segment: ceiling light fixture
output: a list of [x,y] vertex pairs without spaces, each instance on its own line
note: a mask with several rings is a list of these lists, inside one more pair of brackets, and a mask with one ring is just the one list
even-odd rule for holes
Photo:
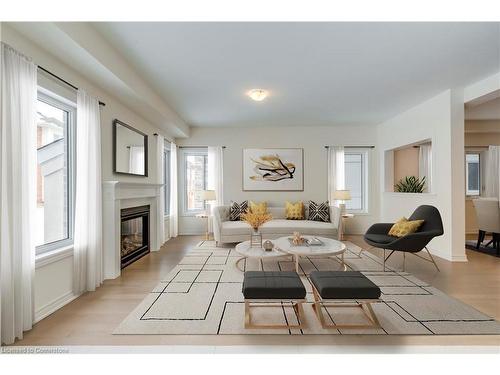
[[263,89],[251,89],[247,94],[252,100],[257,101],[263,101],[268,95],[268,91],[267,91]]

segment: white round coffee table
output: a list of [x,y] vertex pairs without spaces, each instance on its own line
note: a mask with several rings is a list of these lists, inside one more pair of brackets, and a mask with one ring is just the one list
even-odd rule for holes
[[340,263],[344,270],[347,270],[344,260],[344,254],[346,250],[346,245],[338,240],[317,236],[302,236],[305,238],[317,238],[323,242],[323,244],[314,246],[301,245],[297,246],[290,243],[289,239],[292,236],[286,236],[274,240],[275,247],[284,252],[294,256],[296,272],[299,272],[299,258],[303,257],[327,256],[337,260],[340,255]]
[[[263,271],[263,260],[268,258],[285,257],[290,255],[281,251],[277,250],[275,245],[272,251],[266,251],[264,248],[250,247],[250,241],[246,241],[236,244],[235,251],[239,254],[243,256],[237,260],[235,265],[240,271],[245,272],[239,265],[241,261],[247,258],[254,258],[259,260],[260,268]],[[263,242],[267,240],[264,239]],[[276,241],[271,241],[274,243]]]

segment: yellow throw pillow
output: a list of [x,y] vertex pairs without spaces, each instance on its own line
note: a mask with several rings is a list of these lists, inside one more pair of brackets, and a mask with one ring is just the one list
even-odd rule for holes
[[303,202],[301,201],[295,203],[291,203],[287,201],[285,203],[286,219],[291,220],[304,220],[304,216],[305,211]]
[[416,232],[424,222],[424,220],[417,220],[409,221],[404,216],[392,226],[388,234],[392,236],[399,237],[403,237],[409,234]]
[[256,203],[252,201],[250,201],[249,204],[249,208],[251,213],[258,214],[266,214],[267,212],[267,202],[263,201],[265,202]]

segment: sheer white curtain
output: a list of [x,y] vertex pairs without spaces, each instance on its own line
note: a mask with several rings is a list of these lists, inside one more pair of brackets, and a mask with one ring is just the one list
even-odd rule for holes
[[[488,149],[487,155],[487,168],[485,178],[485,195],[488,197],[496,198],[498,199],[500,195],[500,146],[494,146],[490,145]],[[500,205],[500,199],[499,202]]]
[[177,237],[178,233],[178,199],[177,162],[177,147],[175,143],[171,142],[170,159],[170,222],[169,226],[170,232],[170,237]]
[[89,95],[83,90],[78,90],[77,100],[76,163],[75,227],[74,234],[74,292],[78,294],[87,291],[93,291],[103,282],[102,221],[101,138],[99,103],[97,99]]
[[426,180],[424,191],[427,192],[431,192],[432,188],[432,146],[429,144],[419,145],[419,179],[425,176]]
[[213,206],[218,206],[223,205],[224,200],[223,193],[223,146],[217,146],[215,147],[208,147],[208,179],[207,184],[208,190],[214,190],[216,195],[216,200],[217,201],[213,202]]
[[335,201],[334,198],[334,192],[337,190],[341,190],[345,189],[345,165],[344,146],[330,146],[328,149],[328,198],[330,205],[333,205]]
[[[216,199],[211,205],[209,215],[212,216],[212,212],[213,208],[219,206],[223,205],[224,200],[223,193],[223,146],[214,146],[216,147],[209,146],[207,154],[208,154],[208,173],[207,190],[215,190]],[[212,221],[213,220],[209,219],[209,232],[213,231],[212,230]]]
[[35,248],[33,239],[36,198],[36,119],[37,81],[37,67],[33,62],[2,42],[0,51],[1,57],[1,88],[0,167],[0,312],[0,343],[12,344],[16,338],[22,339],[23,332],[32,328],[34,312],[33,299],[33,285],[35,266]]
[[[165,240],[164,224],[165,216],[165,198],[164,193],[166,188],[162,185],[160,189],[160,196],[158,202],[159,206],[157,210],[157,236],[158,250],[163,244]],[[163,135],[157,135],[156,138],[157,169],[157,178],[159,184],[163,184],[165,180],[164,177],[164,155],[165,141]]]

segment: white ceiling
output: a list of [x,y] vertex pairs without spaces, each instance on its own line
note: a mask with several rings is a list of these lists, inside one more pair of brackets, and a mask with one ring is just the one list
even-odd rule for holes
[[[189,127],[167,103],[143,79],[128,63],[93,27],[86,23],[76,22],[62,22],[58,23],[44,22],[15,22],[2,25],[3,36],[7,35],[7,40],[11,38],[19,43],[16,37],[10,33],[11,27],[41,48],[45,50],[78,73],[119,100],[129,108],[146,119],[160,129],[165,130],[170,136],[179,137],[186,137],[189,133]],[[51,68],[53,61],[46,65],[47,59],[42,55],[36,53],[32,57],[36,63]],[[64,70],[52,67],[60,75],[66,77]]]
[[[185,23],[96,23],[92,24],[187,123],[193,126],[277,126],[357,124],[377,124],[446,89],[467,85],[500,71],[500,23]],[[262,102],[252,102],[244,93],[251,88],[264,88],[270,90],[270,97]]]

